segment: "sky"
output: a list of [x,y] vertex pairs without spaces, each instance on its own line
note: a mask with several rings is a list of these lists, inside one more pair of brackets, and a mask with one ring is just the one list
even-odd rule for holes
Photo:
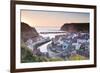
[[33,27],[60,27],[65,23],[85,23],[89,22],[89,13],[85,13],[73,12],[61,12],[47,11],[42,11],[28,10],[21,10],[21,22],[24,22],[28,24]]

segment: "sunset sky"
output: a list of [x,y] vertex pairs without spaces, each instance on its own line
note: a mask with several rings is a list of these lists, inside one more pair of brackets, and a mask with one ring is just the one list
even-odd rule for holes
[[21,10],[21,22],[24,22],[29,24],[30,26],[35,27],[60,27],[65,23],[82,23],[89,22],[89,13],[80,13],[76,12],[78,13],[74,12],[59,12],[45,11],[36,11],[32,10],[34,11],[28,10]]

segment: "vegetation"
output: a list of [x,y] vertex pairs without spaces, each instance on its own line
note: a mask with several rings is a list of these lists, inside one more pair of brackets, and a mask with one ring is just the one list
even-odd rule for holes
[[65,61],[61,58],[49,58],[49,61]]
[[27,62],[32,62],[34,60],[35,61],[32,55],[31,49],[30,51],[29,48],[27,48],[23,43],[21,46],[21,61],[22,63]]
[[55,61],[63,61],[63,59],[61,58],[48,58],[44,56],[40,56],[34,55],[32,54],[32,50],[29,49],[25,44],[26,43],[22,43],[21,46],[21,63],[35,62],[42,62]]
[[[34,55],[32,54],[32,50],[31,50],[26,46],[24,42],[21,42],[21,63],[26,63],[30,62],[28,63],[33,62],[43,62],[56,61],[64,61],[64,59],[62,58],[57,57],[55,58],[49,58],[45,56],[40,56]],[[88,58],[77,54],[75,55],[73,55],[68,58],[68,60],[86,60]]]
[[69,60],[86,60],[87,58],[83,56],[76,54],[76,55],[71,56],[70,55]]

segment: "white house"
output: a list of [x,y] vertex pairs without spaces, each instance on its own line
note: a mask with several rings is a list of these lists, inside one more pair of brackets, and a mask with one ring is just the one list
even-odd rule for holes
[[72,43],[73,46],[75,46],[75,49],[78,50],[80,48],[81,44],[77,42],[76,43]]
[[26,43],[27,47],[32,50],[33,50],[33,43],[32,39],[28,39],[25,43]]

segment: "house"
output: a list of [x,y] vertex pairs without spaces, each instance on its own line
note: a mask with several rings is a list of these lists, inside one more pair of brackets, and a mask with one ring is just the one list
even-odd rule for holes
[[33,43],[32,39],[28,39],[25,43],[29,49],[33,50]]

